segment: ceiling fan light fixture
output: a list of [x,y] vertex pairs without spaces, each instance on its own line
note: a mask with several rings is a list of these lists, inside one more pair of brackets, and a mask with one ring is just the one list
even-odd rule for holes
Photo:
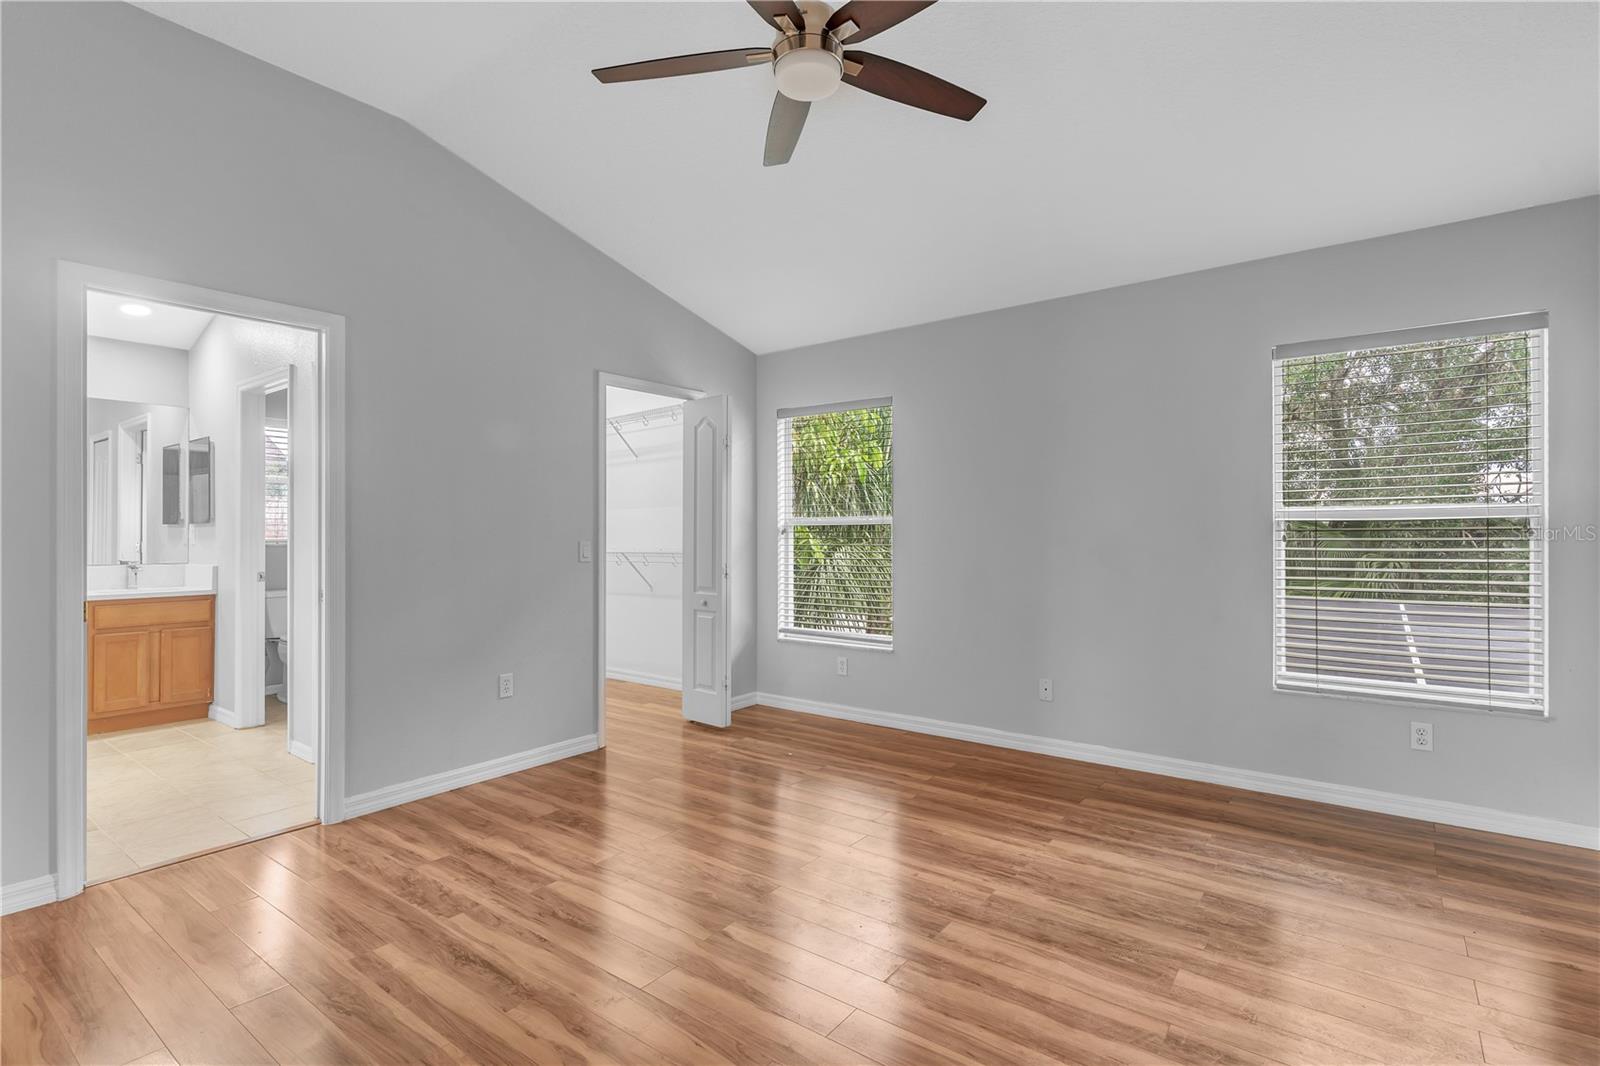
[[778,90],[791,99],[803,102],[817,101],[832,95],[839,87],[843,74],[843,64],[835,43],[832,48],[811,46],[794,47],[779,54],[774,61],[774,70]]
[[629,82],[771,65],[777,90],[773,96],[762,160],[765,167],[789,163],[813,103],[828,97],[845,81],[858,90],[902,104],[963,121],[972,120],[986,103],[981,97],[922,70],[866,51],[845,52],[842,41],[863,42],[928,8],[936,0],[848,0],[836,10],[823,0],[746,0],[751,8],[777,35],[770,48],[731,48],[595,68],[592,75],[601,83]]

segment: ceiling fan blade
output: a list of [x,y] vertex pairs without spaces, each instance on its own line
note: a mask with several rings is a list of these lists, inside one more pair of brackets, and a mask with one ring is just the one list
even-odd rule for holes
[[669,77],[748,67],[769,61],[773,55],[770,49],[756,48],[742,48],[700,53],[625,64],[594,69],[592,73],[601,83],[611,83]]
[[843,41],[856,42],[865,40],[902,22],[930,6],[936,0],[851,0],[832,14],[827,23],[828,31],[837,31],[847,23],[854,23],[857,28],[854,32],[839,38]]
[[965,121],[972,119],[986,104],[986,100],[962,88],[914,67],[866,52],[846,51],[844,81],[868,92],[904,104]]
[[803,128],[811,105],[807,102],[793,100],[780,92],[776,94],[770,116],[764,152],[764,166],[773,166],[787,163],[792,156]]
[[803,31],[805,27],[803,14],[794,0],[748,0],[750,6],[770,25],[775,29],[784,30],[777,20],[781,16],[787,16],[794,31]]

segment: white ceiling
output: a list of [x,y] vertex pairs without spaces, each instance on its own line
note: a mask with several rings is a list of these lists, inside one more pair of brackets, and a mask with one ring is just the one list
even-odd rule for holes
[[[215,316],[211,313],[145,300],[131,300],[126,297],[90,290],[87,299],[86,335],[160,346],[189,351]],[[137,304],[151,308],[151,314],[144,317],[129,316],[119,309],[125,304]]]
[[1595,3],[940,3],[862,47],[929,70],[987,97],[989,106],[969,125],[900,106],[846,87],[816,106],[790,166],[763,169],[760,154],[774,85],[767,67],[604,87],[588,68],[687,52],[769,44],[771,31],[742,3],[153,3],[156,13],[403,118],[754,351],[764,352],[1591,194],[1600,189],[1600,21]]

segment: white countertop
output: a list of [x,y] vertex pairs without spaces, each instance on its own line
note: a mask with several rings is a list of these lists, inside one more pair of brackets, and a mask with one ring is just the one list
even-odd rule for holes
[[205,595],[213,595],[215,590],[209,587],[189,586],[180,587],[163,587],[115,588],[89,590],[86,595],[89,601],[96,601]]

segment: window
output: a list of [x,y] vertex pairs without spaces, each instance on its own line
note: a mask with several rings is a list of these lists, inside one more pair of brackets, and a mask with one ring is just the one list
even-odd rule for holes
[[1544,594],[1544,315],[1530,315],[1274,350],[1275,437],[1274,678],[1279,688],[1401,699],[1533,714],[1545,713]]
[[265,430],[265,540],[270,543],[286,543],[288,534],[289,502],[288,426],[284,423],[268,421]]
[[813,640],[889,649],[893,638],[892,525],[893,502],[892,405],[887,399],[778,412],[778,488],[780,541],[778,586],[779,638]]

